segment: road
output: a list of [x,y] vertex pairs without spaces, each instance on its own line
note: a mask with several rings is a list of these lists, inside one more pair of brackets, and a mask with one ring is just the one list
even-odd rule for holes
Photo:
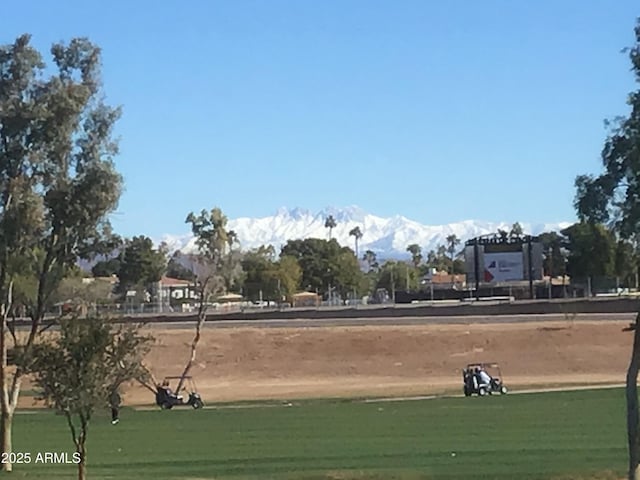
[[[632,322],[638,313],[581,313],[573,315],[557,314],[490,315],[431,316],[375,317],[335,318],[319,318],[315,319],[301,318],[276,319],[232,320],[219,320],[217,316],[209,316],[204,328],[291,328],[300,327],[311,328],[334,327],[385,326],[394,326],[452,324],[505,324],[539,322],[601,321],[625,321]],[[145,322],[145,318],[127,319],[127,323],[137,323],[151,325],[159,329],[191,329],[195,324],[195,320],[161,321],[163,322],[149,321]],[[30,329],[30,324],[26,322],[16,325],[16,330],[22,331]],[[55,330],[56,325],[49,328]]]
[[[534,322],[599,321],[634,321],[636,313],[619,313],[599,314],[577,314],[573,319],[562,314],[524,315],[471,316],[405,317],[372,317],[313,319],[272,319],[250,320],[210,320],[205,323],[206,328],[228,328],[251,327],[256,328],[311,327],[317,328],[322,327],[392,326],[443,324],[519,323]],[[157,328],[176,329],[192,328],[194,322],[177,321],[179,322],[164,322],[155,324]]]

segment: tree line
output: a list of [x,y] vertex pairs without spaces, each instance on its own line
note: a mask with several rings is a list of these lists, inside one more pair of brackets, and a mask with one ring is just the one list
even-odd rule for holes
[[[303,291],[316,292],[323,297],[342,300],[360,298],[382,289],[390,293],[394,291],[415,291],[426,288],[424,280],[428,273],[434,271],[455,275],[465,274],[464,252],[460,239],[454,234],[447,235],[445,243],[424,254],[421,246],[415,243],[407,246],[408,260],[379,259],[375,252],[368,249],[358,259],[357,252],[362,234],[359,227],[353,227],[354,248],[340,245],[330,234],[337,224],[330,215],[326,223],[330,232],[328,239],[313,238],[289,240],[278,252],[272,244],[249,250],[242,250],[236,234],[227,228],[228,221],[221,209],[215,207],[212,211],[217,218],[216,227],[223,238],[225,247],[221,253],[223,259],[218,267],[219,287],[213,294],[236,293],[251,301],[291,301],[294,294]],[[611,228],[598,223],[579,222],[559,232],[545,232],[537,236],[543,247],[543,267],[545,275],[555,277],[568,276],[578,282],[585,282],[587,278],[617,277],[620,286],[635,286],[640,260],[640,244],[636,238],[623,239]],[[173,278],[196,282],[192,255],[178,251],[170,253],[164,243],[155,248],[151,239],[145,236],[137,236],[120,242],[117,256],[97,262],[92,269],[93,276],[117,275],[119,281],[114,294],[121,300],[127,291],[136,291],[138,300],[152,301],[156,284],[163,275]],[[505,238],[522,237],[524,233],[520,224],[516,222],[509,230],[497,230],[496,235]]]

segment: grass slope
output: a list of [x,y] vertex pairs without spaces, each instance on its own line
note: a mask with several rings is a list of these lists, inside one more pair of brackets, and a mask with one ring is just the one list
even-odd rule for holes
[[[622,389],[606,390],[402,402],[370,403],[315,401],[288,408],[264,407],[220,410],[124,411],[120,425],[111,426],[106,416],[94,419],[89,438],[89,479],[306,479],[471,479],[620,478],[626,463],[624,395]],[[48,412],[16,416],[14,431],[15,452],[30,452],[33,460],[38,452],[74,452],[64,418]],[[12,477],[35,479],[73,478],[75,466],[34,464],[16,465]],[[611,476],[593,476],[608,470]]]

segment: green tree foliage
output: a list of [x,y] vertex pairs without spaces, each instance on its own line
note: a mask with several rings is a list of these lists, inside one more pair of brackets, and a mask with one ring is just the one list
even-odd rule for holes
[[146,288],[159,281],[166,270],[167,262],[165,252],[154,248],[152,240],[145,236],[136,236],[131,239],[126,241],[123,252],[119,261],[120,265],[117,274],[119,280],[119,284],[118,288],[121,293],[138,286]]
[[[112,235],[107,215],[116,207],[121,191],[122,179],[114,168],[113,159],[118,152],[117,143],[112,136],[112,129],[121,111],[104,104],[100,77],[100,49],[85,39],[75,39],[67,44],[57,43],[51,49],[52,64],[46,65],[40,53],[30,45],[30,36],[23,35],[10,45],[0,46],[0,302],[3,314],[0,350],[6,351],[7,318],[14,307],[12,293],[17,275],[27,275],[35,282],[35,294],[28,308],[33,323],[23,346],[28,353],[40,329],[39,325],[51,302],[51,297],[70,266],[75,264],[78,257],[87,258],[113,251]],[[23,371],[19,368],[10,374],[4,365],[0,365],[1,447],[3,453],[11,452],[11,428],[12,417],[19,394]],[[22,262],[24,270],[16,271],[13,266]],[[3,463],[3,470],[12,470],[11,463]]]
[[523,236],[524,233],[522,227],[519,222],[517,222],[512,225],[509,235],[511,237],[519,237]]
[[108,277],[113,275],[117,275],[120,269],[121,264],[121,260],[118,256],[107,260],[103,260],[98,262],[92,267],[91,271],[93,276],[98,277]]
[[278,267],[273,259],[273,255],[263,247],[245,253],[241,261],[241,265],[245,275],[243,293],[248,300],[255,301],[260,298],[260,293],[262,293],[262,298],[266,300],[272,300],[279,297],[278,271]]
[[435,250],[430,250],[427,255],[426,261],[425,263],[428,269],[429,268],[436,268],[437,266],[438,261],[438,257]]
[[283,255],[277,262],[273,258],[273,247],[270,246],[268,251],[261,247],[245,254],[241,263],[245,273],[244,288],[244,297],[252,301],[258,301],[262,292],[262,299],[280,302],[283,298],[291,300],[292,296],[298,291],[302,275],[302,271],[297,261],[294,257]]
[[391,293],[395,291],[410,291],[419,289],[419,281],[421,274],[419,268],[409,263],[396,261],[387,261],[382,265],[377,279],[376,289],[385,289]]
[[551,274],[554,278],[566,274],[566,263],[567,259],[566,250],[567,245],[566,240],[562,235],[556,232],[544,232],[538,236],[540,242],[542,243],[544,255],[543,265],[543,269],[546,275]]
[[604,226],[585,223],[577,223],[561,232],[566,238],[569,254],[567,264],[567,272],[572,278],[585,279],[589,277],[611,276],[614,272],[615,248],[616,243],[614,235]]
[[[610,132],[602,151],[603,172],[599,176],[585,175],[578,176],[575,183],[577,191],[574,204],[581,220],[593,223],[611,222],[616,233],[624,240],[640,233],[640,165],[638,153],[640,149],[640,87],[629,94],[627,102],[630,109],[628,116],[619,118],[609,124]],[[632,357],[627,374],[627,419],[629,454],[629,479],[640,479],[640,416],[638,403],[637,380],[640,369],[640,335],[639,314],[631,329],[635,330]],[[628,51],[636,84],[640,85],[640,17],[635,26],[635,43]]]
[[331,285],[335,287],[340,297],[344,299],[348,298],[354,294],[358,296],[368,291],[368,283],[360,267],[358,260],[353,251],[349,248],[342,248],[337,257],[331,259],[330,264],[330,271],[333,275]]
[[78,479],[85,479],[87,463],[87,441],[90,423],[97,411],[108,408],[111,394],[123,383],[144,376],[146,372],[142,365],[142,360],[149,350],[151,338],[140,334],[136,327],[114,327],[113,323],[98,317],[61,320],[59,334],[35,345],[27,367],[28,371],[34,374],[35,384],[48,405],[66,418],[78,457]]
[[280,284],[280,291],[281,295],[291,301],[294,294],[299,291],[302,278],[302,270],[296,258],[286,255],[281,256],[277,264],[278,268]]
[[327,241],[320,239],[309,238],[302,240],[291,240],[281,249],[281,256],[290,256],[296,259],[302,271],[301,288],[310,291],[326,292],[330,286],[337,289],[340,294],[344,296],[354,290],[358,292],[365,286],[363,274],[353,251],[347,247],[342,247],[334,240]]
[[453,274],[453,268],[455,260],[457,247],[461,242],[459,238],[455,234],[451,234],[446,237],[447,249],[451,262],[451,268],[450,270]]
[[225,290],[228,292],[241,292],[244,277],[244,273],[241,266],[242,254],[240,250],[240,244],[238,236],[235,231],[229,230],[227,233],[227,247],[224,256],[224,261],[222,262],[221,275],[224,282]]
[[635,285],[635,276],[638,270],[638,259],[634,247],[632,243],[621,239],[616,244],[615,248],[614,269],[614,273],[619,279],[622,285],[627,286]]
[[417,244],[412,244],[408,246],[406,250],[410,253],[412,258],[412,262],[415,267],[418,267],[422,261],[423,257],[422,255],[422,251],[421,247]]
[[210,301],[211,297],[219,293],[224,293],[225,283],[223,276],[225,271],[226,255],[229,239],[227,228],[228,220],[220,208],[215,207],[210,211],[202,210],[198,216],[190,212],[185,222],[191,224],[192,232],[196,239],[197,254],[190,256],[199,287],[199,292],[204,302]]
[[195,275],[193,271],[186,267],[181,263],[181,259],[183,256],[180,251],[176,251],[170,258],[167,265],[166,273],[167,277],[172,278],[183,280],[192,281],[195,279]]
[[[439,271],[449,272],[455,274],[461,274],[465,273],[465,267],[464,260],[460,258],[455,258],[455,245],[453,252],[453,259],[450,255],[451,249],[451,243],[448,249],[445,245],[438,246],[437,251],[432,250],[428,252],[424,267],[420,269],[422,276],[426,273],[428,269],[434,268]],[[454,239],[454,243],[458,238]]]
[[[53,299],[60,303],[64,303],[67,308],[72,307],[74,311],[82,313],[88,312],[90,308],[100,304],[104,304],[112,301],[113,288],[110,282],[98,279],[84,278],[76,276],[71,276],[63,279],[53,295]],[[67,312],[65,307],[62,312]]]
[[207,302],[217,295],[231,290],[235,284],[239,286],[242,275],[242,269],[240,264],[241,256],[239,251],[233,248],[237,245],[237,236],[234,232],[227,229],[228,219],[219,207],[215,207],[210,211],[202,210],[198,216],[191,212],[185,222],[191,224],[192,232],[196,239],[197,253],[190,256],[190,262],[193,266],[193,270],[200,288],[200,293]]
[[367,263],[369,271],[376,271],[379,267],[379,266],[376,253],[371,250],[366,250],[366,251],[363,256],[362,259]]
[[[594,223],[605,223],[610,221],[622,238],[629,238],[640,230],[640,164],[638,160],[638,150],[640,146],[640,88],[628,95],[628,104],[632,112],[626,117],[621,117],[612,122],[608,122],[610,132],[602,151],[602,160],[604,172],[597,176],[581,175],[576,178],[576,186],[577,192],[574,203],[580,219]],[[636,43],[629,53],[636,82],[640,84],[640,20],[636,29]]]
[[464,274],[465,272],[465,263],[463,259],[455,259],[453,263],[452,269],[453,273],[454,274],[458,275],[459,274]]

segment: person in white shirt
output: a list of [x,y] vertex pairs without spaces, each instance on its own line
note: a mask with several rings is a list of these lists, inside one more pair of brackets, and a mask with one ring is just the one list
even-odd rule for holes
[[478,374],[479,378],[479,382],[482,386],[482,384],[487,385],[491,385],[491,378],[487,372],[484,369],[480,369],[479,373]]

